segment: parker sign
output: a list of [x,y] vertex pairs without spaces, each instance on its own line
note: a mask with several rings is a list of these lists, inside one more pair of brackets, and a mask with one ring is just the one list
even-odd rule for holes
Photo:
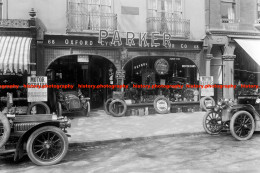
[[158,32],[154,32],[150,33],[150,37],[148,40],[148,33],[146,32],[136,34],[132,32],[126,32],[126,38],[123,38],[119,31],[115,30],[112,35],[112,40],[108,40],[110,35],[108,31],[104,30],[100,30],[98,43],[104,46],[109,46],[107,45],[114,46],[121,46],[123,45],[133,47],[149,47],[153,48],[160,47],[170,48],[191,49],[200,49],[202,45],[196,44],[190,44],[190,42],[183,42],[183,43],[170,40],[172,39],[172,35],[168,33],[165,33],[161,34]]
[[45,35],[43,44],[46,46],[58,47],[91,48],[96,47],[96,48],[100,47],[105,48],[122,47],[126,48],[130,47],[135,48],[141,48],[141,49],[145,48],[149,49],[150,48],[155,49],[159,48],[175,50],[182,50],[201,51],[203,42],[201,41],[179,40],[175,40],[171,34],[167,33],[163,33],[161,34],[157,32],[148,33],[146,32],[138,33],[130,32],[122,33],[117,30],[113,31],[114,32],[109,32],[105,30],[100,30],[98,36],[91,36],[57,35]]

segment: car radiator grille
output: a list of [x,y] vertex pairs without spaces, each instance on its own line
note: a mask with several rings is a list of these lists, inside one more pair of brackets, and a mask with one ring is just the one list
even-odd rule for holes
[[40,123],[18,123],[20,124],[15,124],[14,127],[14,131],[26,131],[39,124]]

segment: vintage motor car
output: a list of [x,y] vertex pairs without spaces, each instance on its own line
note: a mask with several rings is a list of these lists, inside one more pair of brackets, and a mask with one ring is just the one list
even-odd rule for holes
[[65,117],[59,117],[55,114],[48,114],[26,115],[16,115],[13,111],[6,114],[0,113],[0,156],[13,155],[15,162],[21,158],[27,153],[27,154],[32,162],[38,165],[44,166],[56,164],[62,160],[66,154],[68,149],[68,141],[66,128],[70,127],[70,121]]
[[67,152],[68,148],[68,136],[66,128],[70,127],[70,120],[65,117],[59,116],[55,114],[24,114],[23,107],[13,107],[13,101],[20,98],[12,98],[12,94],[7,93],[7,97],[1,97],[1,101],[6,101],[6,106],[0,113],[0,156],[13,155],[15,162],[21,158],[27,153],[32,162],[38,165],[51,165],[55,164],[59,162],[63,159]]
[[245,95],[243,96],[238,96],[238,100],[237,103],[231,100],[227,99],[219,101],[216,106],[210,105],[206,106],[207,110],[206,114],[204,115],[203,122],[203,126],[206,132],[212,135],[218,134],[224,130],[230,130],[232,136],[238,140],[246,140],[250,139],[255,131],[260,131],[260,123],[259,100],[257,95]]
[[61,116],[62,114],[69,113],[83,112],[83,114],[87,116],[89,111],[90,111],[90,98],[84,96],[81,91],[80,89],[77,91],[64,91],[61,89],[59,89],[57,93],[56,95],[55,93],[56,106],[56,110],[58,115]]

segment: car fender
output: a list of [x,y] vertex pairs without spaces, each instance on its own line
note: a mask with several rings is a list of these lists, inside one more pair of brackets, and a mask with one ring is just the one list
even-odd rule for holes
[[259,121],[260,120],[260,116],[253,106],[249,104],[245,104],[247,105],[236,105],[230,108],[229,107],[229,112],[233,113],[232,114],[232,115],[239,111],[246,111],[250,113],[256,121]]
[[22,158],[24,154],[24,143],[27,142],[28,139],[33,132],[39,128],[45,126],[51,126],[60,127],[60,123],[58,122],[43,122],[45,123],[41,123],[32,127],[23,134],[19,139],[16,146],[16,149],[14,157],[14,161],[16,161]]

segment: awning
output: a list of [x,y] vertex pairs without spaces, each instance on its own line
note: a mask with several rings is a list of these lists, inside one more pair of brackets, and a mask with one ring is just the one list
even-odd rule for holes
[[23,73],[26,69],[29,74],[30,72],[30,50],[31,42],[32,38],[26,37],[5,36],[0,36],[0,70],[4,73],[16,73],[21,72]]
[[250,39],[234,39],[247,53],[259,66],[260,64],[260,40]]

